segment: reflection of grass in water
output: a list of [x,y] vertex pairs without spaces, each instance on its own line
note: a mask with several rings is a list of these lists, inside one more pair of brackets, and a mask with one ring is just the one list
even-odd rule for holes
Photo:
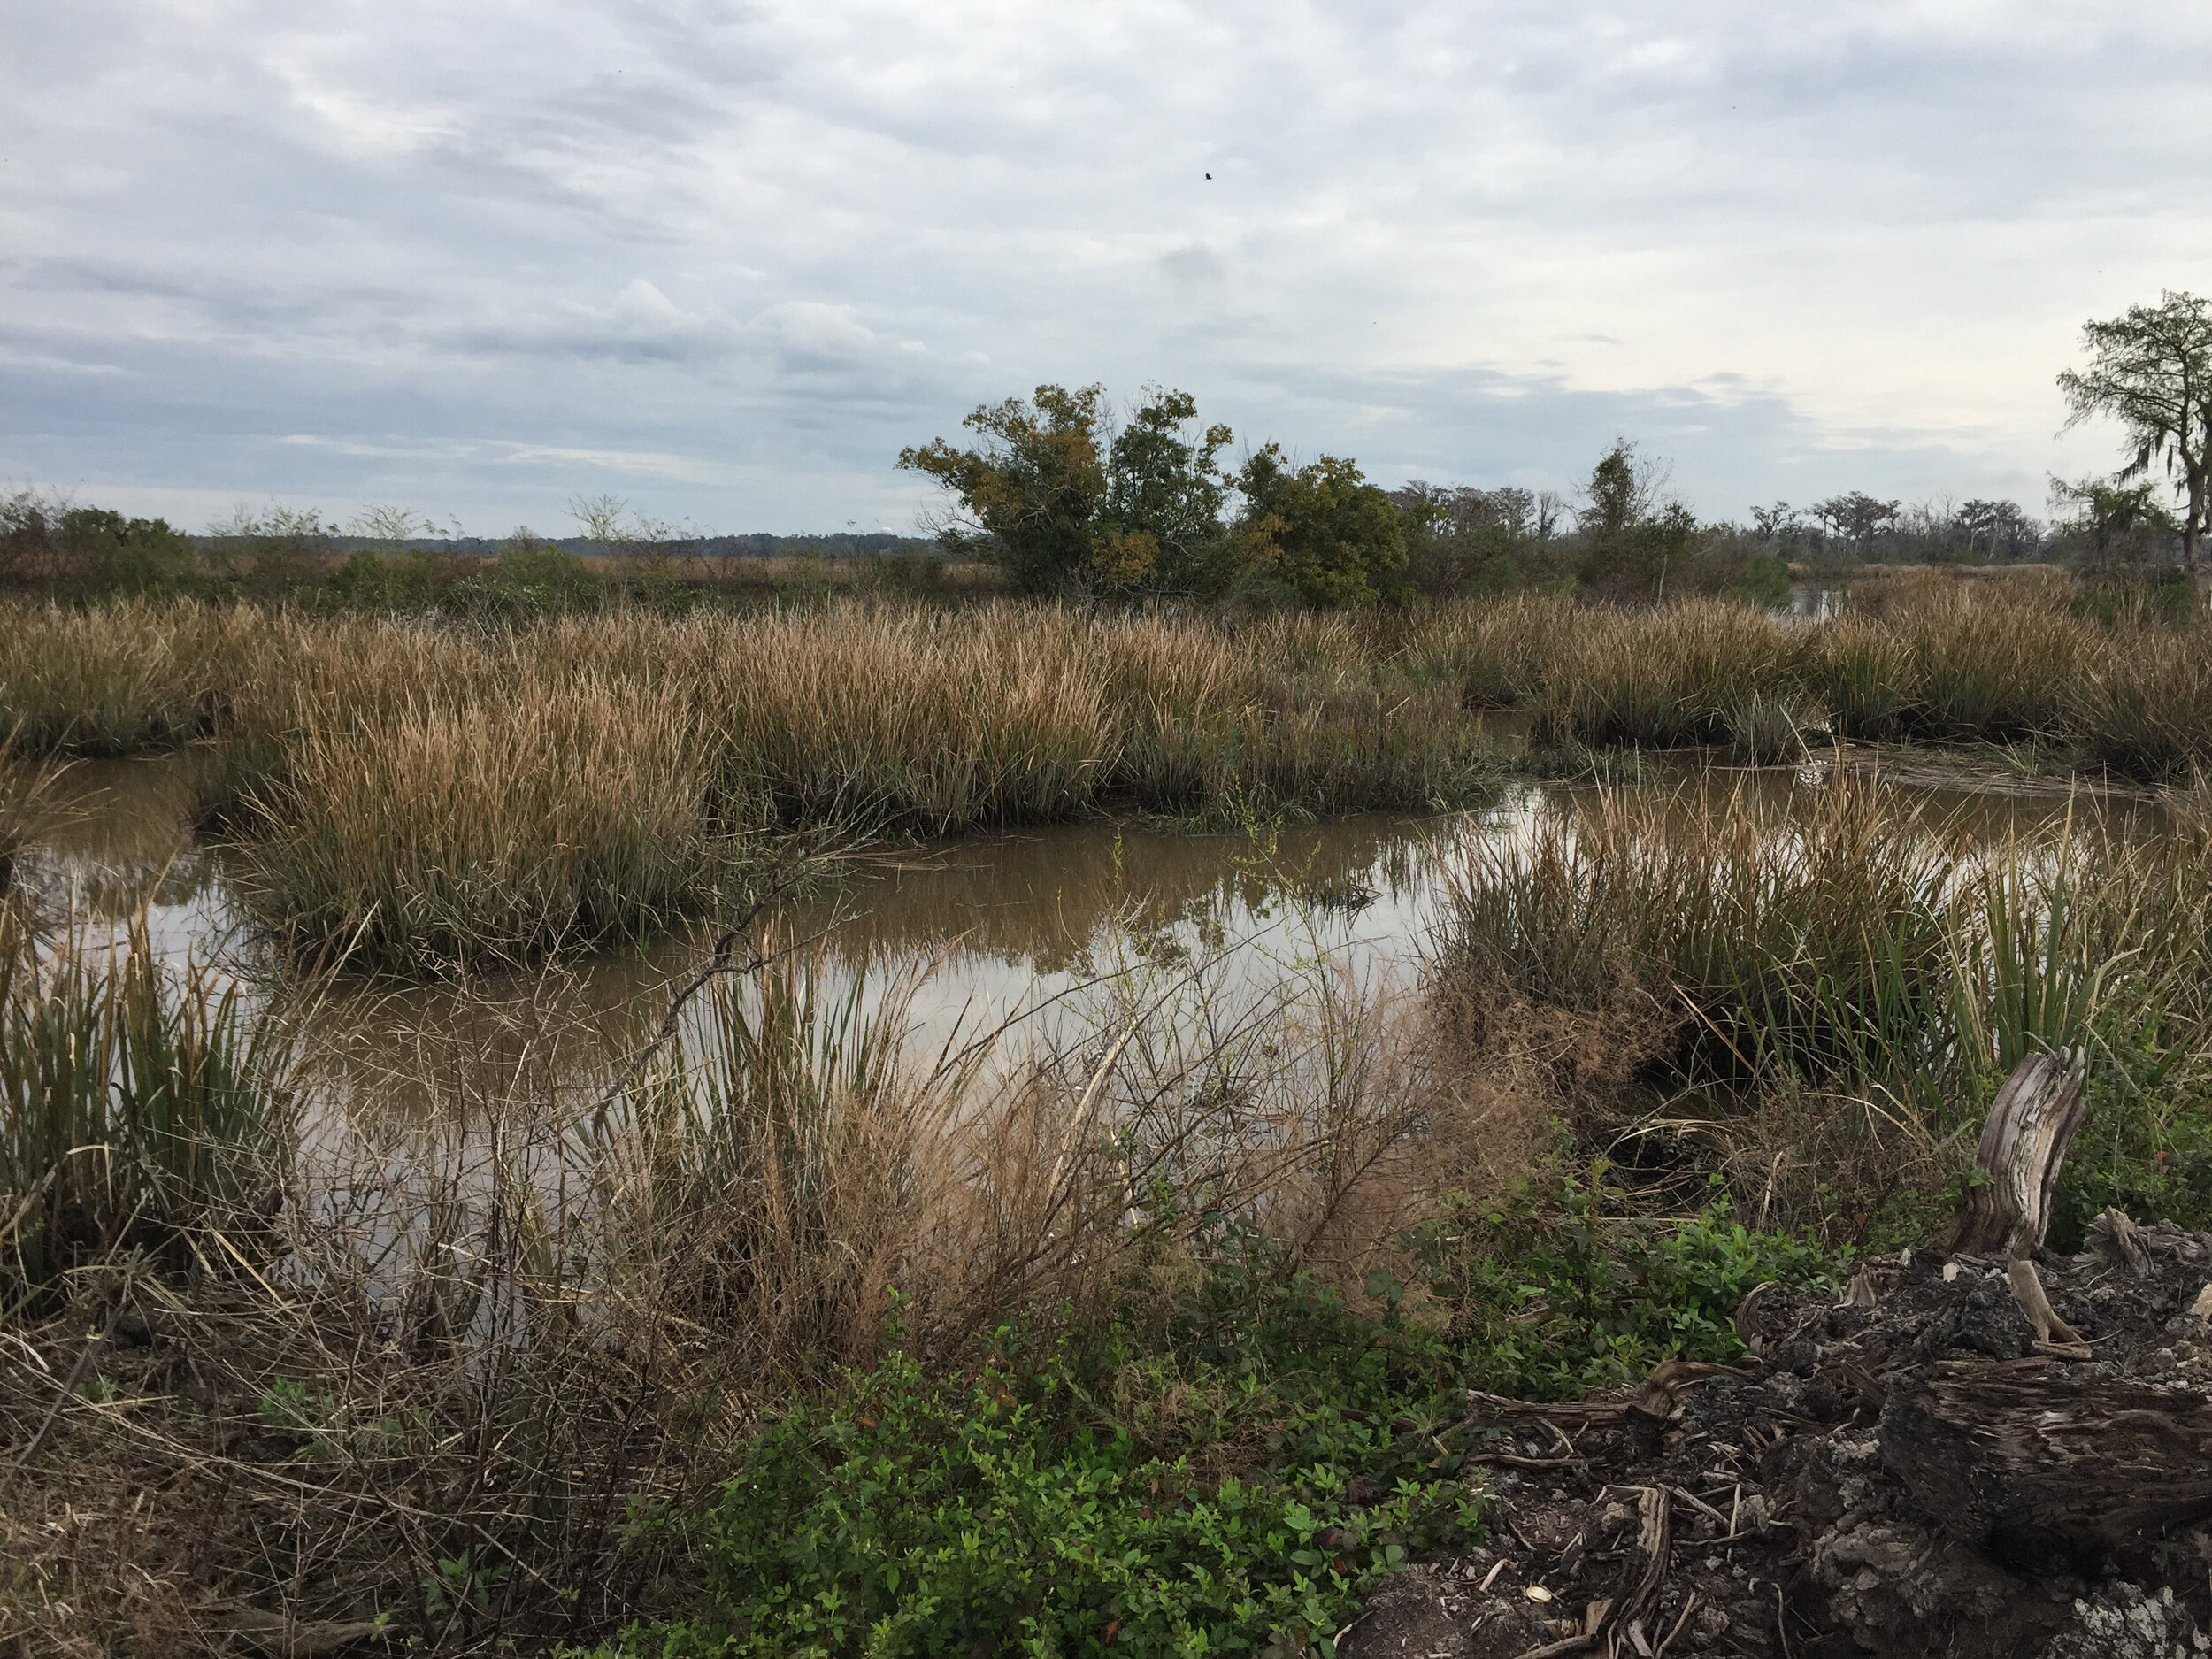
[[[1075,972],[1085,943],[1119,931],[1156,936],[1202,925],[1224,936],[1302,886],[1381,885],[1395,892],[1414,881],[1430,856],[1427,830],[1418,820],[1356,818],[1242,834],[1199,837],[1151,830],[1136,822],[1068,826],[1018,836],[965,841],[918,859],[905,853],[855,860],[834,902],[856,919],[836,935],[838,949],[891,952],[940,949],[957,939],[963,949],[1047,972]],[[809,930],[827,921],[832,909],[825,902],[794,912],[795,924]]]
[[0,898],[8,892],[16,860],[24,849],[51,833],[66,813],[58,788],[68,763],[56,758],[32,759],[24,754],[15,732],[0,733]]

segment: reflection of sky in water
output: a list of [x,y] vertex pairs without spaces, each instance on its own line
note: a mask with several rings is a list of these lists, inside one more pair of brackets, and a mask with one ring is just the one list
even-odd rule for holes
[[[866,964],[865,1005],[922,962],[935,964],[911,997],[917,1048],[933,1054],[955,1033],[969,1037],[1025,1010],[1042,1010],[1021,1027],[1030,1039],[1064,1040],[1096,1021],[1102,997],[1078,989],[1100,974],[1132,967],[1158,985],[1202,963],[1213,996],[1233,1004],[1264,996],[1323,959],[1370,989],[1412,979],[1438,920],[1446,871],[1487,838],[1524,835],[1569,792],[1564,785],[1517,785],[1488,810],[1424,818],[1363,817],[1236,835],[1184,835],[1128,822],[1082,822],[864,858],[830,891],[789,904],[775,926],[786,942],[827,930],[826,951],[840,979]],[[480,1072],[486,1087],[534,1067],[545,1077],[600,1073],[642,1041],[704,955],[704,941],[688,934],[456,993],[448,987],[341,987],[318,1014],[317,1044],[351,1078],[396,1079]],[[117,936],[143,902],[153,946],[172,961],[192,950],[245,973],[255,959],[232,902],[221,853],[195,844],[186,826],[190,761],[172,758],[81,764],[66,776],[73,819],[18,864],[19,882],[50,923],[73,917],[88,943]],[[1936,818],[1962,813],[1986,837],[2036,826],[2066,811],[2063,795],[1965,790],[1942,780],[1890,772],[1891,787]],[[1727,779],[1778,805],[1820,780],[1778,770]]]

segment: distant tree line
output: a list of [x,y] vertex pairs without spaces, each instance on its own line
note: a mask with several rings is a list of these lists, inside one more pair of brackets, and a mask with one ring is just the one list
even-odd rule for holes
[[[194,535],[161,520],[70,504],[26,491],[0,498],[0,589],[75,600],[124,594],[159,599],[248,600],[324,610],[397,610],[496,621],[592,610],[619,603],[675,610],[737,595],[806,597],[829,590],[827,572],[840,563],[862,573],[844,585],[869,591],[926,594],[942,587],[944,557],[931,540],[888,534],[706,536],[654,520],[631,518],[613,497],[571,503],[586,534],[552,540],[521,527],[501,540],[430,534],[438,528],[409,510],[372,507],[342,527],[304,510],[240,510]],[[773,569],[757,576],[745,568],[772,562]]]
[[342,528],[306,511],[242,510],[194,537],[165,523],[22,494],[0,498],[0,587],[67,596],[120,592],[433,610],[496,617],[588,607],[612,600],[689,604],[733,586],[710,571],[751,558],[795,566],[776,593],[826,591],[821,572],[836,561],[870,570],[876,589],[936,591],[951,559],[987,561],[1016,591],[1092,600],[1253,600],[1334,608],[1402,601],[1418,595],[1551,588],[1625,603],[1699,594],[1783,603],[1795,566],[1829,562],[1972,564],[2060,558],[2097,580],[2194,575],[2212,516],[2212,306],[2197,296],[2168,291],[2158,303],[2084,326],[2086,364],[2058,376],[2074,421],[2108,416],[2121,426],[2127,453],[2111,476],[2052,481],[2047,522],[2008,499],[1909,503],[1852,490],[1799,508],[1783,501],[1751,509],[1749,525],[1702,522],[1668,487],[1668,471],[1623,437],[1604,451],[1574,494],[1412,482],[1389,491],[1368,480],[1354,459],[1326,455],[1302,463],[1271,442],[1233,462],[1228,426],[1201,424],[1192,395],[1152,386],[1125,414],[1109,404],[1103,388],[1051,386],[972,411],[964,446],[941,438],[901,451],[899,465],[936,480],[948,502],[928,540],[875,533],[718,535],[635,515],[612,495],[571,500],[580,534],[551,541],[522,529],[497,543],[460,538],[406,509],[372,507]]
[[[1616,600],[1704,592],[1777,603],[1787,595],[1791,565],[1828,561],[1963,564],[2065,558],[2094,576],[2140,572],[2170,560],[2193,575],[2212,510],[2212,317],[2201,298],[2170,291],[2158,304],[2084,326],[2089,365],[2058,377],[2075,420],[2106,415],[2121,422],[2131,454],[2113,477],[2052,482],[2048,522],[2008,499],[1909,503],[1853,489],[1799,508],[1783,501],[1751,509],[1749,526],[1704,523],[1666,488],[1667,474],[1624,438],[1601,457],[1576,495],[1413,482],[1388,493],[1368,482],[1353,459],[1327,456],[1298,466],[1272,442],[1229,466],[1230,428],[1201,425],[1190,394],[1153,388],[1118,421],[1100,387],[1040,386],[1032,396],[979,407],[964,421],[976,440],[964,447],[941,438],[902,451],[900,465],[938,480],[951,504],[936,528],[948,551],[995,562],[1022,590],[1087,597],[1275,595],[1314,605],[1363,604],[1415,594],[1567,588]],[[2177,514],[2162,502],[2159,473],[2183,506]]]

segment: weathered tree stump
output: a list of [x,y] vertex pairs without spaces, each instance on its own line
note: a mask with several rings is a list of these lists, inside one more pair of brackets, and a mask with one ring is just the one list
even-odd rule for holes
[[[1945,1361],[1886,1397],[1878,1431],[1883,1461],[1946,1532],[2017,1571],[2094,1572],[2179,1526],[2212,1516],[2212,1400],[2130,1380],[2079,1380],[2059,1361],[2092,1358],[2092,1346],[2053,1310],[2031,1258],[2043,1242],[2060,1169],[2084,1110],[2080,1055],[2031,1056],[2010,1075],[1990,1110],[1977,1157],[1983,1183],[1970,1190],[1948,1243],[1953,1253],[2004,1258],[2013,1294],[2036,1330],[2039,1357],[1996,1363]],[[2107,1224],[2124,1248],[2141,1233],[2122,1220]]]
[[1949,1534],[2019,1570],[2091,1571],[2183,1525],[2212,1516],[2212,1402],[2128,1381],[2076,1382],[2053,1366],[2042,1375],[2011,1365],[1939,1366],[1914,1389],[1892,1395],[1883,1413],[1879,1434],[1884,1461]]
[[2042,1246],[2060,1170],[2085,1109],[2082,1093],[2085,1066],[2079,1053],[2063,1050],[2055,1055],[2032,1055],[2021,1062],[2004,1083],[1986,1118],[1975,1164],[1985,1180],[1970,1189],[1947,1244],[1952,1253],[2008,1258],[2031,1256]]

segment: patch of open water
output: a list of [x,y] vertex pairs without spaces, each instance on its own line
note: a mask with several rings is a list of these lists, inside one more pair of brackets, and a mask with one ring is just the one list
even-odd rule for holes
[[[1258,996],[1323,961],[1369,989],[1417,979],[1452,868],[1488,839],[1525,835],[1587,784],[1516,783],[1487,809],[1428,817],[1363,816],[1232,834],[1192,834],[1139,819],[1084,821],[885,852],[857,859],[832,888],[788,903],[775,926],[787,941],[820,934],[839,972],[864,972],[864,1001],[929,964],[910,996],[915,1042],[928,1050],[1030,1010],[1029,1027],[1049,1036],[1079,988],[1116,967],[1207,964],[1217,986]],[[467,988],[340,984],[316,1014],[318,1042],[359,1081],[376,1078],[395,1099],[450,1097],[454,1072],[475,1073],[484,1087],[528,1064],[576,1076],[606,1075],[658,1025],[673,988],[695,974],[709,945],[693,932]],[[18,879],[45,918],[96,949],[143,910],[152,945],[171,960],[193,952],[262,986],[282,980],[256,946],[222,849],[196,842],[187,824],[191,760],[168,757],[79,764],[65,777],[65,823],[18,862]],[[1993,837],[2040,826],[2070,810],[2066,794],[1974,787],[1923,767],[1881,779],[1901,799]],[[1734,772],[1729,780],[1782,805],[1793,793],[1821,787],[1826,767]]]

